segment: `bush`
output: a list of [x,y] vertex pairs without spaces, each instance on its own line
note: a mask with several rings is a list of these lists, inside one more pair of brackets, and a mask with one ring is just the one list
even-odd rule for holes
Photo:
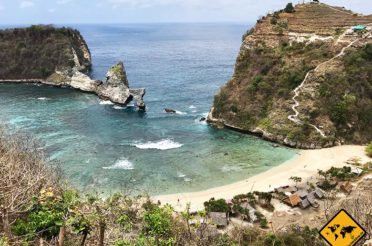
[[223,199],[215,200],[215,198],[211,198],[210,200],[204,203],[205,208],[207,212],[229,212],[229,207],[225,200]]
[[368,156],[372,158],[372,142],[369,144],[368,145],[365,150],[367,155]]
[[284,11],[287,13],[294,13],[295,11],[294,7],[292,3],[288,3],[285,8]]

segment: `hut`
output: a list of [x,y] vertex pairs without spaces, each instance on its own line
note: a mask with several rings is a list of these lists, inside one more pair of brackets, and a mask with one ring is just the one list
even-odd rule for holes
[[351,169],[351,173],[357,176],[360,176],[363,172],[363,170],[357,167],[355,167]]
[[357,26],[353,26],[352,29],[354,31],[362,31],[368,28],[366,27],[368,26],[362,25],[355,25]]
[[321,189],[318,188],[314,190],[315,191],[310,192],[309,197],[317,198],[320,199],[324,198],[325,194],[324,193]]
[[308,194],[309,193],[305,190],[300,190],[295,193],[296,194],[303,200],[307,198]]
[[296,194],[292,194],[292,195],[284,199],[283,202],[287,204],[292,207],[298,206],[301,202],[301,198]]
[[305,209],[311,206],[311,205],[308,199],[307,198],[303,200],[302,200],[299,206],[303,209]]
[[353,188],[353,186],[348,180],[347,182],[340,185],[340,188],[344,193],[349,194],[350,194]]
[[209,216],[211,220],[211,223],[217,226],[217,228],[223,228],[227,226],[228,224],[228,219],[226,213],[222,212],[211,212],[210,211]]
[[277,193],[287,193],[285,192],[293,193],[297,191],[297,188],[292,186],[283,186],[276,188],[273,190]]

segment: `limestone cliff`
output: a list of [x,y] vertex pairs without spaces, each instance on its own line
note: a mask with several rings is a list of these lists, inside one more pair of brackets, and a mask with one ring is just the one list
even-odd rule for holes
[[[233,77],[220,91],[216,96],[208,120],[218,125],[260,135],[266,139],[299,148],[319,148],[345,143],[363,144],[371,141],[372,137],[372,21],[372,16],[363,16],[344,9],[323,4],[299,4],[291,11],[279,11],[258,20],[256,26],[245,35],[236,63]],[[354,25],[363,25],[358,28]]]
[[145,89],[130,89],[123,62],[120,62],[108,71],[106,81],[94,80],[89,77],[87,73],[90,70],[92,63],[91,55],[88,46],[79,31],[68,28],[56,28],[52,26],[43,26],[39,25],[26,28],[20,28],[0,30],[0,82],[36,82],[56,86],[67,86],[87,92],[91,92],[96,94],[103,99],[111,101],[118,104],[126,105],[134,99],[140,109],[145,109],[145,105],[143,101],[143,97],[145,93]]

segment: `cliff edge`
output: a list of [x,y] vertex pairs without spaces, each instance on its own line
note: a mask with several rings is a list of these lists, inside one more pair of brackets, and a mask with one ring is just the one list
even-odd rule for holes
[[145,94],[145,89],[130,89],[123,62],[120,62],[108,70],[106,81],[94,80],[89,77],[88,73],[92,65],[91,55],[88,47],[84,39],[78,30],[63,27],[61,28],[56,28],[52,26],[36,25],[27,28],[19,28],[0,30],[0,82],[29,82],[46,84],[56,86],[67,86],[87,92],[95,93],[101,98],[105,100],[109,100],[117,104],[126,105],[134,99],[141,110],[145,109],[143,98]]
[[309,4],[289,5],[283,10],[272,13],[258,20],[256,26],[243,36],[243,42],[237,59],[233,76],[215,97],[208,121],[221,127],[226,127],[245,132],[257,134],[268,140],[299,148],[308,149],[327,147],[342,144],[365,144],[372,140],[372,16],[359,15],[343,8],[320,4]]

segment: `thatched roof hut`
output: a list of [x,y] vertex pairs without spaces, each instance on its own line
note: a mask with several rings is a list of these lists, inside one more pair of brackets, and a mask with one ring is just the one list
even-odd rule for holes
[[287,204],[292,207],[298,206],[301,202],[301,198],[296,194],[294,194],[284,199],[283,202]]
[[224,227],[228,225],[228,221],[227,214],[223,212],[211,212],[210,211],[209,216],[211,220],[212,221],[210,222],[218,227]]

